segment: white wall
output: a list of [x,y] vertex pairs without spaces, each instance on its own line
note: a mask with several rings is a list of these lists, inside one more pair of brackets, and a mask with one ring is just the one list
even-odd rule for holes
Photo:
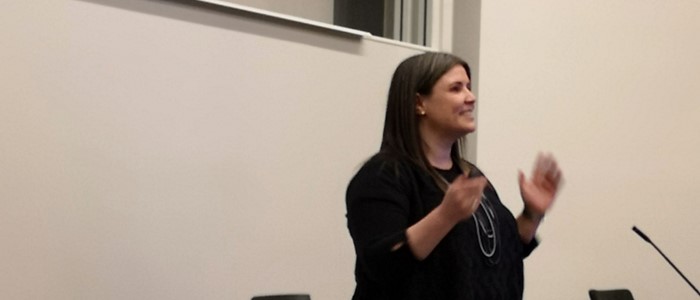
[[526,262],[526,299],[587,299],[588,288],[630,288],[637,299],[698,299],[696,295],[652,247],[632,232],[631,227],[636,225],[648,234],[697,287],[700,283],[700,218],[700,186],[697,173],[700,168],[700,88],[700,34],[700,2],[685,0],[663,1],[594,0],[588,1],[482,1],[480,50],[478,163],[490,177],[509,206],[516,212],[521,209],[516,182],[517,167],[528,171],[538,150],[552,151],[560,160],[567,182],[558,202],[541,229],[542,245]]
[[0,52],[0,171],[0,299],[249,299],[252,295],[269,292],[309,292],[314,299],[349,299],[354,287],[354,252],[345,225],[344,195],[347,182],[361,162],[379,148],[387,87],[393,70],[400,60],[419,51],[369,40],[365,41],[275,22],[187,6],[169,1],[115,0],[56,0],[52,1],[9,1],[0,12],[0,39],[5,43]]

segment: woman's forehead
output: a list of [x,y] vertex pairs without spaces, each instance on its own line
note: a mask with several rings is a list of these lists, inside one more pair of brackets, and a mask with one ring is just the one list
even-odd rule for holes
[[469,84],[470,80],[464,67],[460,65],[457,65],[453,67],[442,76],[438,81],[438,82],[449,83],[447,84],[454,82],[465,82]]

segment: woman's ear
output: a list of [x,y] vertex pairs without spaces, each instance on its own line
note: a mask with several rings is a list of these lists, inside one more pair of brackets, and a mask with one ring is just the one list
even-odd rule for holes
[[419,93],[417,93],[415,103],[416,101],[416,114],[420,116],[422,116],[426,115],[426,110],[424,101],[424,97]]

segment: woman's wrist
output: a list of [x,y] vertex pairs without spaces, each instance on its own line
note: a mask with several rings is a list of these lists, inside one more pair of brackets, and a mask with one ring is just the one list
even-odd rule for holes
[[444,202],[443,202],[437,206],[434,210],[435,214],[436,214],[440,217],[437,217],[443,220],[443,221],[447,223],[447,226],[452,227],[461,221],[463,219],[452,209],[448,208]]
[[541,222],[544,217],[544,213],[538,214],[534,213],[526,208],[522,211],[521,215],[517,219],[518,226],[518,230],[522,243],[529,244],[535,236],[537,229],[541,223]]
[[537,214],[539,213],[535,213],[526,208],[524,208],[522,213],[523,217],[531,221],[535,222],[539,222],[544,218],[545,214],[543,213]]

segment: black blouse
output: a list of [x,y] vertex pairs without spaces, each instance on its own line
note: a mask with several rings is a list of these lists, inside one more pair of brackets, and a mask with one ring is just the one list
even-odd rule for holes
[[[494,237],[487,236],[481,228],[481,245],[477,233],[478,224],[473,216],[459,223],[447,234],[426,259],[419,261],[414,257],[406,244],[406,229],[423,218],[441,202],[444,194],[429,174],[408,160],[389,157],[384,154],[377,154],[362,166],[348,186],[346,198],[348,227],[353,240],[357,257],[355,270],[356,286],[353,300],[384,299],[460,299],[522,299],[523,285],[523,260],[537,245],[536,239],[525,246],[521,241],[514,217],[501,202],[490,182],[485,189],[481,208],[475,213],[484,229],[496,228],[495,252],[493,248]],[[437,170],[449,183],[462,173],[456,162],[451,170]],[[475,166],[471,165],[469,177],[484,176]],[[391,249],[402,241],[405,245],[396,250]]]

